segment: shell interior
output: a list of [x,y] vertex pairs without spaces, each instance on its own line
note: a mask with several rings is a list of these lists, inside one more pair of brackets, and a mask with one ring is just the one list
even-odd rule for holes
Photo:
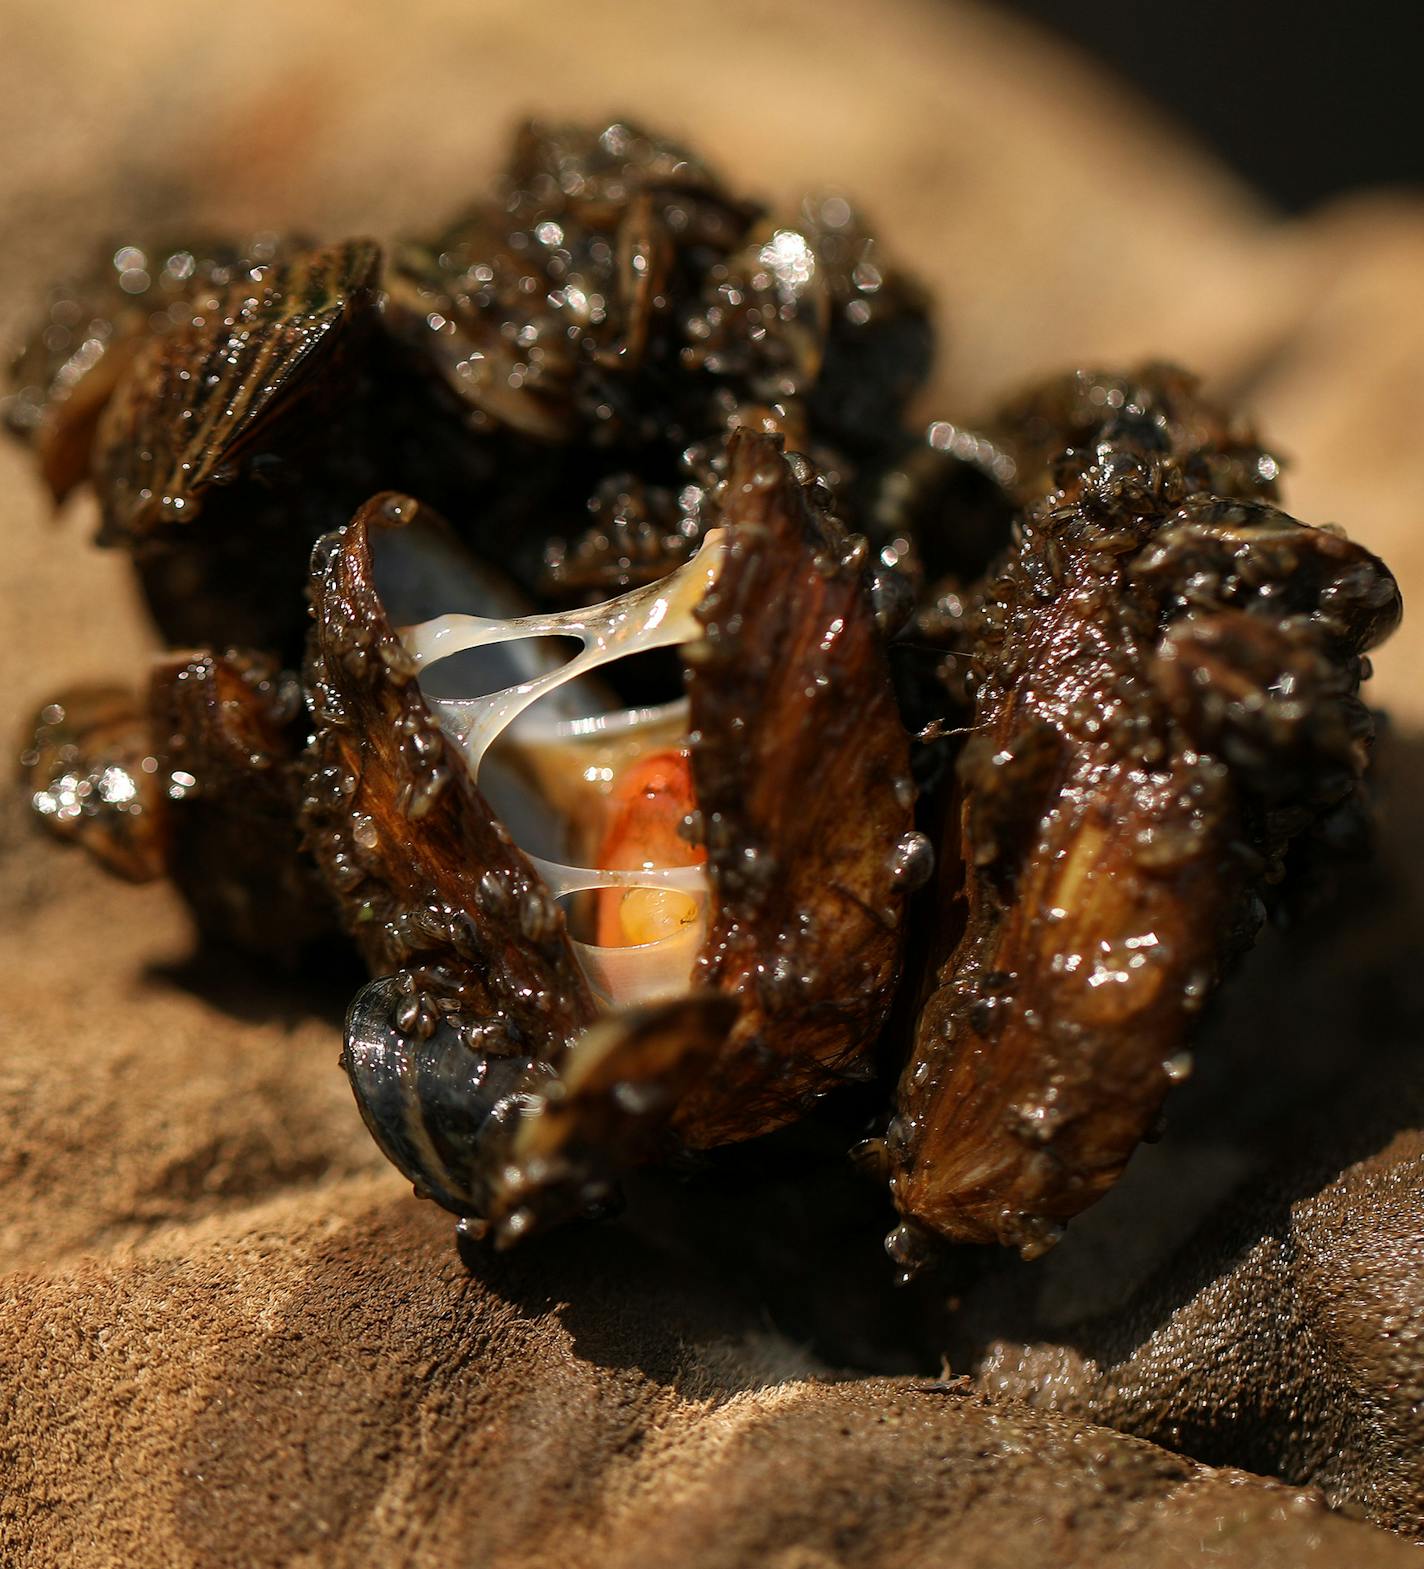
[[[688,712],[685,698],[651,707],[612,708],[591,672],[638,653],[690,643],[703,635],[694,613],[715,581],[728,545],[725,530],[712,530],[692,558],[669,577],[600,604],[549,614],[499,616],[447,613],[400,627],[399,635],[419,667],[423,694],[446,734],[458,748],[482,792],[556,899],[577,914],[579,898],[616,899],[611,943],[606,913],[588,927],[575,929],[571,944],[594,992],[608,1007],[662,999],[685,992],[707,932],[708,882],[701,849],[684,835],[674,847],[663,834],[640,848],[636,830],[619,855],[608,853],[620,786],[640,760],[686,756]],[[447,660],[470,695],[437,695],[445,684],[434,673]],[[563,659],[549,651],[551,639],[576,642],[578,651]]]

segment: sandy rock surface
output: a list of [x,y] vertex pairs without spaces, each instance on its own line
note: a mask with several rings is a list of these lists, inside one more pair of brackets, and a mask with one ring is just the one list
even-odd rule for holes
[[[343,995],[194,949],[184,913],[166,888],[125,889],[34,836],[15,790],[0,803],[0,940],[9,986],[0,1078],[0,1564],[779,1565],[1381,1565],[1414,1562],[1424,1525],[1424,1112],[1415,1057],[1424,1010],[1424,826],[1421,822],[1424,622],[1412,620],[1378,659],[1373,699],[1391,709],[1383,857],[1327,919],[1259,953],[1201,1045],[1201,1072],[1121,1188],[1040,1265],[974,1258],[910,1295],[889,1292],[871,1214],[827,1210],[841,1180],[799,1171],[759,1189],[738,1168],[693,1192],[651,1182],[622,1223],[467,1270],[442,1215],[416,1202],[367,1141],[336,1065]],[[172,220],[378,234],[443,213],[489,178],[515,115],[628,113],[687,137],[743,185],[778,198],[831,182],[859,196],[900,254],[937,288],[941,374],[924,410],[965,418],[1023,378],[1070,363],[1175,356],[1247,402],[1290,461],[1286,504],[1307,521],[1339,521],[1393,564],[1408,598],[1424,590],[1424,537],[1414,519],[1424,395],[1424,204],[1367,196],[1290,225],[1277,220],[1116,84],[986,8],[905,3],[836,21],[808,0],[662,6],[279,5],[256,0],[240,10],[0,1],[0,334],[17,328],[54,268],[128,226]],[[0,447],[6,549],[0,559],[0,735],[67,682],[140,669],[151,642],[121,560],[92,550],[87,500],[52,522],[22,452]]]

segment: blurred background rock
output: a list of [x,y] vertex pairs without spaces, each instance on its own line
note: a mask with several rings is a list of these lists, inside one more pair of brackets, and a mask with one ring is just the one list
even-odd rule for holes
[[1007,0],[1007,7],[1119,73],[1285,211],[1301,211],[1362,186],[1424,184],[1424,142],[1418,115],[1419,62],[1424,29],[1416,7],[1341,7],[1326,0],[1199,0],[1185,7],[1126,0],[1065,4],[1060,0]]

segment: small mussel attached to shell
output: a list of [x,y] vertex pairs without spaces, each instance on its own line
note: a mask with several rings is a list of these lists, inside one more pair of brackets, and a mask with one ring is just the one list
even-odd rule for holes
[[1277,893],[1360,807],[1372,722],[1358,695],[1365,655],[1400,614],[1394,579],[1369,552],[1277,510],[1278,461],[1172,368],[1060,377],[977,425],[937,421],[917,440],[902,415],[930,359],[926,303],[836,195],[778,221],[674,144],[619,125],[522,129],[500,190],[428,237],[121,248],[108,269],[51,300],[51,318],[17,362],[7,413],[58,499],[91,482],[108,542],[128,548],[169,652],[139,697],[106,683],[46,705],[23,759],[36,814],[127,878],[174,877],[208,935],[293,959],[340,925],[374,977],[351,1005],[343,1061],[370,1132],[417,1188],[499,1243],[609,1203],[624,1169],[769,1133],[850,1083],[884,1107],[856,1160],[885,1179],[901,1218],[886,1245],[905,1273],[943,1241],[1002,1241],[1033,1257],[1114,1181],[1188,1063],[1192,1020]]

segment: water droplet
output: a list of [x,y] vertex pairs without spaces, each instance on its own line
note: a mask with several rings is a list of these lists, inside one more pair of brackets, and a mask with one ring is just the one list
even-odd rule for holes
[[933,847],[927,836],[918,830],[912,830],[901,837],[893,849],[890,860],[890,871],[892,887],[899,891],[911,892],[925,884],[933,873],[935,859]]
[[887,1255],[896,1262],[906,1265],[913,1263],[917,1256],[917,1240],[914,1229],[903,1223],[893,1228],[886,1236],[884,1244]]
[[1189,1051],[1183,1050],[1166,1059],[1162,1065],[1163,1073],[1171,1084],[1179,1084],[1189,1078],[1194,1068],[1193,1054]]

